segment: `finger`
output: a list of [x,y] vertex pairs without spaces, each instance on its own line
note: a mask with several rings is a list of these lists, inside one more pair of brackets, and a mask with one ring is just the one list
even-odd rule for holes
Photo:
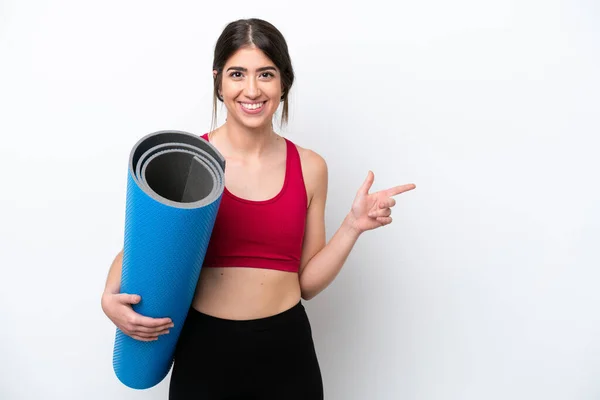
[[400,185],[386,190],[385,193],[388,197],[390,197],[412,190],[416,188],[416,185],[412,184],[408,184],[404,185]]
[[123,293],[117,295],[117,299],[123,304],[136,304],[140,302],[141,301],[141,297],[139,295]]
[[382,210],[381,209],[379,217],[387,217],[391,216],[392,212],[393,211],[389,208],[387,208]]
[[392,211],[390,208],[387,208],[374,211],[373,211],[367,215],[372,218],[384,217],[388,217],[391,215]]
[[149,333],[147,332],[140,332],[135,330],[131,331],[131,334],[146,338],[153,338],[157,337],[161,335],[167,334],[171,331],[168,329],[164,329],[159,331]]
[[171,324],[166,324],[168,325],[164,325],[157,327],[153,327],[151,328],[143,326],[133,326],[133,329],[132,329],[135,333],[139,333],[154,334],[167,330],[173,327],[175,325]]
[[387,225],[391,223],[392,221],[392,217],[388,217],[390,216],[386,217],[377,217],[377,221],[381,224],[383,225]]
[[137,335],[129,335],[133,338],[139,341],[148,342],[154,341],[158,340],[158,337],[149,338],[145,338]]
[[373,172],[369,170],[368,173],[367,177],[359,190],[359,193],[365,194],[369,194],[368,193],[374,181],[374,176]]
[[158,337],[160,335],[156,334],[140,333],[134,331],[130,331],[129,333],[132,337],[135,336],[146,339],[153,339]]
[[170,318],[153,318],[144,316],[137,314],[131,322],[133,325],[140,326],[148,328],[160,328],[166,325],[174,325]]
[[383,209],[386,208],[390,208],[396,205],[396,200],[392,198],[389,198],[384,200],[379,203],[379,208]]

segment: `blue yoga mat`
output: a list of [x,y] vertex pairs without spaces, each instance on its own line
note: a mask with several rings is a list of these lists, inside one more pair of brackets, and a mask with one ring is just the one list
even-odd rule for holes
[[224,189],[225,159],[208,141],[186,132],[178,131],[159,131],[143,137],[133,148],[130,155],[126,199],[125,231],[122,268],[121,293],[137,294],[141,295],[141,302],[132,306],[135,311],[145,316],[171,318],[174,324],[169,334],[161,335],[157,341],[149,342],[138,341],[126,335],[117,328],[113,353],[113,368],[119,380],[126,386],[136,389],[147,389],[161,382],[168,373],[172,365],[175,347],[192,301],[209,240]]

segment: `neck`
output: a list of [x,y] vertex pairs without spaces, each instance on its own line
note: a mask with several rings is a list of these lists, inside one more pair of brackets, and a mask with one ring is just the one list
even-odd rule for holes
[[267,126],[249,129],[240,125],[233,121],[227,121],[218,129],[219,133],[217,136],[222,135],[228,143],[230,150],[238,154],[260,156],[273,144],[276,135],[271,126]]

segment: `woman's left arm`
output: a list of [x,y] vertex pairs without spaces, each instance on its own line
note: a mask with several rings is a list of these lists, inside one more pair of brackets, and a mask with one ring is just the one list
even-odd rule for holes
[[366,179],[357,193],[351,208],[338,229],[327,244],[326,239],[324,213],[327,195],[328,181],[327,166],[323,158],[313,152],[308,151],[305,157],[305,173],[307,186],[312,194],[308,208],[299,279],[303,299],[307,300],[311,299],[330,285],[339,273],[356,242],[363,232],[387,225],[392,222],[391,209],[396,203],[392,197],[415,188],[414,184],[403,185],[373,193],[368,193],[374,181],[374,175],[370,170]]

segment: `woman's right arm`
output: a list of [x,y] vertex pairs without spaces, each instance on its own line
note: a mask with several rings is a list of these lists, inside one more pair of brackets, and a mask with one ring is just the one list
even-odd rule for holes
[[160,335],[169,333],[168,329],[174,326],[170,318],[152,318],[143,316],[137,313],[132,309],[131,304],[136,304],[141,301],[141,297],[136,294],[119,293],[120,291],[123,251],[121,250],[115,258],[110,267],[104,291],[102,295],[101,303],[103,311],[114,324],[124,333],[135,339],[142,341],[150,341],[157,340]]

